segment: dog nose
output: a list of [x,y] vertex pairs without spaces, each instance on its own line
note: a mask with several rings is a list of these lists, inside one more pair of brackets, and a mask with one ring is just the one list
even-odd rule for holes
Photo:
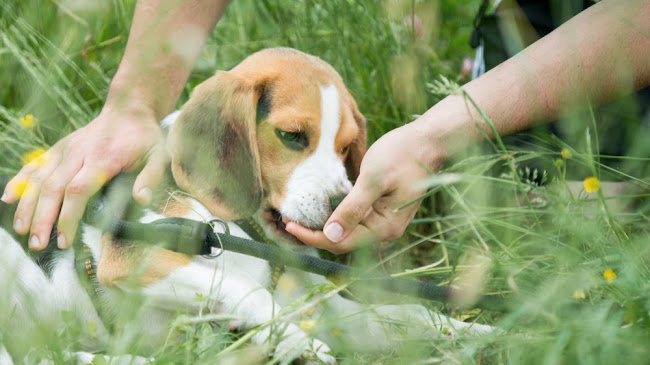
[[333,212],[344,199],[347,195],[348,194],[340,194],[338,195],[330,196],[329,199],[331,209]]

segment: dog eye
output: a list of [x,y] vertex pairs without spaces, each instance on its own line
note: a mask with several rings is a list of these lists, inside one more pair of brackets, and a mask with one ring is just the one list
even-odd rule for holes
[[340,152],[342,154],[340,155],[345,155],[347,154],[349,150],[349,146],[345,146],[347,147],[342,148]]
[[285,146],[293,150],[300,151],[307,147],[309,143],[307,136],[304,132],[295,132],[297,133],[283,131],[279,129],[276,129],[275,132],[278,137]]

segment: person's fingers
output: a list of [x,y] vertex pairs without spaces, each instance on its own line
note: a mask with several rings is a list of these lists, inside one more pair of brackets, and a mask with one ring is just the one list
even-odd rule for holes
[[12,204],[19,200],[26,189],[26,185],[29,177],[38,167],[38,163],[31,163],[22,167],[22,168],[7,184],[0,199],[3,203]]
[[[24,184],[24,190],[19,198],[20,199],[14,217],[14,230],[19,234],[23,235],[29,232],[35,208],[39,198],[42,185],[55,169],[58,167],[59,159],[52,159],[43,165],[35,169],[29,176]],[[29,243],[39,247],[39,243],[34,241]]]
[[84,165],[83,167],[70,182],[65,189],[65,194],[59,217],[58,225],[57,246],[63,249],[70,247],[74,241],[78,225],[82,217],[90,197],[99,191],[104,184],[112,177],[106,169],[93,166]]
[[144,167],[135,180],[133,187],[133,196],[140,204],[147,205],[151,203],[153,192],[158,186],[163,178],[167,167],[168,161],[167,155],[163,149],[154,149],[154,151]]
[[[372,213],[367,215],[363,220],[363,224],[371,229],[379,241],[391,241],[400,238],[403,234],[406,227],[413,217],[409,212],[394,212],[388,208],[382,209],[378,208],[373,210]],[[375,205],[385,205],[386,203],[380,200],[375,203]]]
[[375,201],[384,193],[378,184],[373,184],[367,176],[362,173],[350,192],[339,205],[332,214],[324,226],[323,232],[330,241],[336,243],[343,241],[357,226],[362,220]]
[[315,231],[305,227],[295,222],[288,222],[286,226],[286,231],[293,235],[304,243],[310,246],[329,251],[335,254],[341,254],[346,253],[354,249],[368,244],[376,240],[375,234],[365,226],[361,224],[357,225],[354,230],[350,232],[346,238],[339,242],[333,242],[327,238],[323,231]]
[[51,232],[59,212],[65,191],[67,185],[81,169],[82,165],[82,160],[71,160],[58,166],[43,183],[40,191],[40,195],[34,211],[30,232],[30,249],[35,250],[41,250],[47,246]]

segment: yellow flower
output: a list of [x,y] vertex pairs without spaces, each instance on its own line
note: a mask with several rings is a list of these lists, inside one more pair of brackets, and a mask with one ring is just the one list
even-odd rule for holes
[[341,333],[340,329],[336,328],[333,328],[330,333],[332,337],[338,337],[342,334]]
[[11,193],[13,197],[19,198],[23,195],[27,187],[28,183],[27,179],[22,179],[17,181],[13,184]]
[[615,272],[611,269],[607,269],[603,272],[603,276],[606,281],[611,284],[617,276]]
[[593,177],[589,177],[584,180],[584,188],[587,193],[597,192],[599,190],[600,186],[600,182],[597,178],[592,176]]
[[573,298],[577,300],[581,299],[585,299],[586,297],[586,295],[584,291],[582,290],[575,290],[573,293]]
[[300,328],[304,331],[308,333],[312,331],[316,326],[316,321],[314,320],[306,320],[300,322]]
[[560,153],[562,158],[565,159],[570,159],[573,157],[571,151],[567,148],[562,148]]
[[43,148],[37,148],[33,150],[24,154],[22,158],[22,163],[25,165],[32,163],[35,163],[38,167],[42,166],[47,162],[45,154],[47,150]]
[[28,129],[33,128],[38,121],[37,117],[36,119],[32,114],[28,114],[23,117],[20,117],[19,120],[23,127]]

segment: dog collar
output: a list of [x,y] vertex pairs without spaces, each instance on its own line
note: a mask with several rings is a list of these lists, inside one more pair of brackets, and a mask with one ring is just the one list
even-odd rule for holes
[[106,313],[105,308],[102,304],[100,298],[101,292],[101,288],[96,276],[96,264],[89,247],[84,243],[73,245],[75,252],[75,268],[77,272],[77,276],[81,285],[86,291],[94,307],[98,314],[100,320],[104,325],[107,330],[112,331],[112,323]]

